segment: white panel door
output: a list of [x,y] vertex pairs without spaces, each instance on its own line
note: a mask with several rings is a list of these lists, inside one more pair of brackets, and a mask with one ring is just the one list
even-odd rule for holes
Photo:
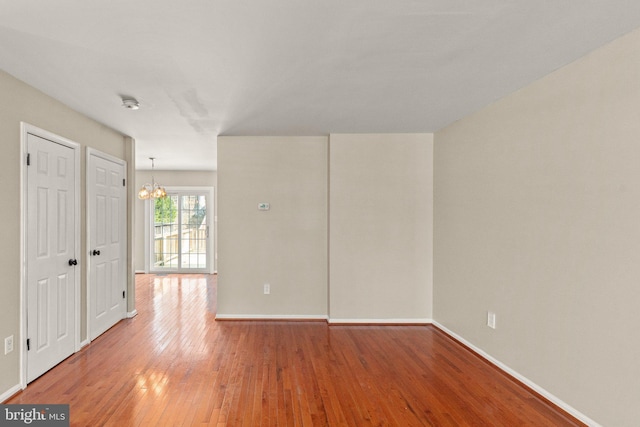
[[107,159],[105,155],[91,150],[88,156],[87,174],[89,253],[89,338],[93,340],[126,316],[126,208],[125,161]]
[[27,266],[26,276],[27,290],[27,383],[32,381],[73,353],[75,349],[75,279],[77,264],[75,253],[76,225],[75,210],[75,178],[76,170],[74,149],[28,133],[27,144],[30,164],[27,168],[27,216],[28,220],[26,236]]

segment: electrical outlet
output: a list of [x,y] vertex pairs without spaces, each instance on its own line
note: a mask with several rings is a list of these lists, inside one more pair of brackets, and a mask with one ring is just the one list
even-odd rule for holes
[[263,287],[263,291],[265,295],[271,294],[270,293],[270,285],[269,283],[265,283]]
[[489,311],[488,313],[487,311],[487,326],[488,326],[493,329],[496,329],[496,314],[493,312]]
[[13,351],[14,347],[14,339],[13,335],[9,336],[10,337],[5,338],[5,355]]

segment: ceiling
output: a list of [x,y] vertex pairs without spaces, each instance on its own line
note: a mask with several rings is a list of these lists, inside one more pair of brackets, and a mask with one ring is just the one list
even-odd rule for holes
[[[215,143],[217,135],[324,135],[336,133],[433,132],[640,26],[640,2],[627,0],[257,0],[55,0],[0,0],[0,68],[78,111],[136,139],[136,163],[139,169],[149,169],[149,156],[156,156],[156,169],[205,170],[216,169]],[[139,111],[123,109],[121,96],[132,96],[140,102]]]

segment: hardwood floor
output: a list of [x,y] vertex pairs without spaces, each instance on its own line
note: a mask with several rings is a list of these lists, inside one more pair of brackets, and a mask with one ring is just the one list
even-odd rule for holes
[[194,425],[249,426],[568,426],[581,425],[432,326],[330,326],[322,322],[214,321],[216,291],[215,276],[203,275],[136,275],[136,284],[138,316],[122,321],[82,350],[48,372],[6,403],[69,403],[72,426],[190,426]]

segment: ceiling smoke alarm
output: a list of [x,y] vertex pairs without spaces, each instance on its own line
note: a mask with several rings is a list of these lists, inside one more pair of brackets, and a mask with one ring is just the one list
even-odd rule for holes
[[134,98],[122,98],[122,103],[123,107],[124,107],[131,110],[135,110],[139,109],[139,102]]

